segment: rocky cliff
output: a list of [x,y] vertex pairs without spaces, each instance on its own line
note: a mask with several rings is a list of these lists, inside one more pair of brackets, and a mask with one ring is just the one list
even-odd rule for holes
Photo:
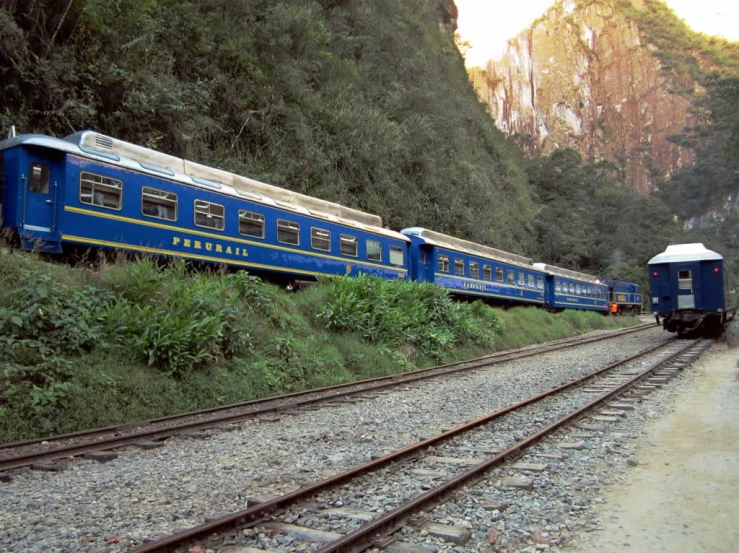
[[[521,146],[532,154],[546,154],[557,148],[571,147],[577,150],[588,160],[610,159],[625,170],[628,184],[642,193],[651,193],[669,176],[693,163],[693,152],[670,142],[667,137],[683,130],[691,121],[689,97],[701,87],[689,77],[675,78],[663,70],[654,45],[647,42],[642,31],[624,8],[629,2],[610,0],[561,0],[528,29],[509,41],[507,52],[500,61],[490,61],[486,69],[472,68],[470,75],[475,88],[501,129],[514,136]],[[642,0],[631,0],[629,9],[642,9]]]

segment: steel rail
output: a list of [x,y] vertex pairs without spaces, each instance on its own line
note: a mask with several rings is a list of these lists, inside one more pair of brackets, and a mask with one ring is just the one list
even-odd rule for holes
[[[397,451],[329,478],[208,523],[141,546],[133,550],[134,553],[149,553],[170,551],[174,548],[217,531],[223,532],[235,526],[242,527],[251,527],[268,518],[283,511],[299,501],[306,500],[317,493],[333,488],[349,480],[384,467],[394,462],[405,460],[417,455],[423,449],[447,440],[452,437],[487,423],[506,414],[583,383],[617,367],[649,354],[672,343],[672,340],[614,363],[525,400],[511,405],[471,422]],[[367,526],[367,532],[376,532],[379,527],[385,527],[399,516],[398,508],[380,517]],[[665,359],[660,360],[655,366],[639,374],[639,380],[656,367],[668,362],[681,355],[696,343],[694,343]],[[498,462],[523,448],[522,442],[531,443],[533,438],[529,438],[493,458]],[[363,527],[345,536],[354,539],[359,536],[358,532],[364,532]],[[422,497],[424,505],[433,492],[429,492]],[[492,466],[492,461],[487,461],[484,466]],[[344,543],[344,538],[333,543]],[[416,506],[418,498],[411,503]],[[612,392],[608,397],[619,392]],[[443,490],[449,489],[444,485]]]
[[[470,360],[437,366],[404,373],[294,393],[172,416],[45,438],[0,445],[0,472],[48,461],[136,444],[145,440],[156,441],[189,431],[201,430],[248,419],[259,415],[308,405],[356,394],[367,393],[402,384],[451,374],[457,372],[477,369],[490,363],[511,361],[626,335],[655,327],[651,323],[608,334],[588,337],[545,346],[506,351]],[[41,451],[33,451],[2,458],[2,451],[41,444],[73,440],[87,437],[86,441],[48,447]],[[214,418],[186,420],[236,409],[251,409],[230,415],[224,415]],[[149,428],[161,423],[174,423],[168,426]],[[140,429],[123,436],[119,435],[132,429]],[[277,402],[285,402],[280,405],[271,405]],[[186,422],[175,423],[178,419]]]

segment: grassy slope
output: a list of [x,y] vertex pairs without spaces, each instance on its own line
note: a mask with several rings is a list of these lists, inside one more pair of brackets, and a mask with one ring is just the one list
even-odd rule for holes
[[[173,317],[182,328],[188,325],[187,315],[177,314],[183,300],[176,296],[186,289],[186,307],[199,322],[208,317],[198,311],[201,299],[209,310],[220,301],[223,278],[232,289],[235,275],[182,272],[182,266],[162,271],[153,264],[122,261],[90,268],[51,263],[32,255],[2,249],[0,253],[0,393],[0,443],[154,417],[404,371],[483,355],[491,352],[564,337],[590,330],[632,324],[633,320],[607,318],[596,314],[563,313],[556,316],[536,308],[517,308],[504,311],[476,304],[450,303],[437,289],[387,288],[369,283],[383,298],[369,303],[387,305],[380,318],[397,321],[380,331],[354,325],[358,320],[347,313],[359,311],[358,302],[347,304],[346,297],[358,294],[355,283],[337,288],[328,283],[291,294],[248,278],[242,296],[228,289],[235,311],[222,311],[214,318],[225,321],[243,340],[231,355],[222,346],[210,359],[174,369],[158,357],[149,365],[151,341],[143,345],[144,326],[168,329],[161,352],[180,351],[181,327],[165,327]],[[152,307],[164,306],[165,317],[145,324],[136,318],[133,331],[125,324],[132,305],[147,314]],[[421,303],[418,294],[435,298],[429,307],[443,324],[422,322],[416,308]],[[316,316],[326,306],[331,306],[332,328],[327,328],[329,319]],[[401,328],[403,313],[420,322],[421,333],[405,320]],[[336,321],[343,317],[353,332],[342,331]],[[360,336],[369,332],[377,336],[372,343]],[[212,347],[220,338],[206,339]],[[413,295],[404,305],[403,294]],[[342,300],[350,311],[341,311]],[[118,308],[127,305],[128,315]]]

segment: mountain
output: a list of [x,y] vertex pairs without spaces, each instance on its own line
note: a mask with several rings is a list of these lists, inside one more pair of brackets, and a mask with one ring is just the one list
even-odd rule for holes
[[728,43],[693,32],[659,0],[561,0],[510,42],[502,60],[489,62],[486,68],[474,68],[469,71],[472,83],[500,128],[513,137],[519,145],[531,155],[548,154],[558,148],[573,147],[589,162],[607,158],[625,171],[627,183],[641,193],[652,193],[673,176],[696,162],[695,154],[690,145],[673,139],[701,120],[702,112],[695,103],[704,93],[703,78],[707,72],[722,69],[721,51]]

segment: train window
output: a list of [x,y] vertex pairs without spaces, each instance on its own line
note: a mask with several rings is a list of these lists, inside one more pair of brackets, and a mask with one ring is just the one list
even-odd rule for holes
[[518,285],[520,286],[524,286],[525,284],[525,274],[522,272],[518,272]]
[[692,289],[692,270],[678,270],[678,290],[688,290]]
[[504,280],[504,272],[502,268],[496,268],[496,281],[499,282],[503,282]]
[[515,284],[515,271],[511,270],[508,270],[507,273],[507,280],[509,284]]
[[80,173],[80,201],[83,203],[111,209],[120,210],[122,206],[122,181],[86,172]]
[[534,275],[530,274],[528,274],[528,287],[531,288],[535,288],[535,279]]
[[299,239],[300,225],[297,223],[281,219],[277,219],[277,238],[278,242],[294,245],[299,245],[300,241]]
[[396,246],[391,245],[389,249],[390,250],[389,259],[390,263],[394,265],[403,266],[404,264],[404,250],[402,247]]
[[569,283],[569,292],[570,294],[574,294],[575,290],[574,288],[574,284],[573,283]]
[[577,295],[581,295],[581,288],[579,284],[577,285],[576,286],[576,293]]
[[316,250],[329,251],[331,250],[331,235],[330,231],[325,230],[317,228],[311,228],[311,247]]
[[454,271],[456,275],[464,275],[465,273],[465,264],[464,260],[459,259],[455,259],[454,264]]
[[350,235],[340,234],[340,248],[341,254],[354,257],[358,257],[358,239],[355,237]]
[[544,282],[543,277],[537,277],[537,289],[542,290],[544,289]]
[[239,210],[239,234],[260,239],[265,237],[265,217],[260,214],[251,212],[244,210]]
[[382,260],[382,246],[380,242],[373,240],[366,240],[366,251],[367,259],[369,260],[381,262]]
[[31,163],[29,170],[29,191],[46,195],[49,191],[49,168],[47,165],[39,163]]
[[556,293],[561,293],[561,283],[558,281],[556,281],[555,285],[555,289]]
[[146,187],[142,187],[142,215],[149,217],[173,221],[177,221],[177,210],[178,202],[177,195],[173,193]]
[[475,278],[479,278],[479,263],[477,262],[470,262],[470,276]]
[[445,255],[439,255],[438,257],[437,270],[441,272],[449,272],[449,257]]
[[224,230],[225,224],[225,213],[224,206],[201,200],[195,200],[194,205],[194,224],[200,227],[204,227],[216,230]]
[[492,270],[491,266],[485,265],[483,268],[483,278],[486,280],[491,281],[492,279]]

